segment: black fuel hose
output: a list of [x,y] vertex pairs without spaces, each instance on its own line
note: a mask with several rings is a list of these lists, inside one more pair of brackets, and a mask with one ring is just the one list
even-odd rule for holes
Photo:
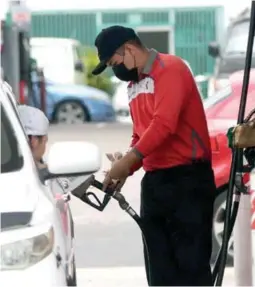
[[[238,212],[240,200],[240,193],[239,196],[236,192],[235,197],[236,197],[233,204],[233,207],[232,211],[230,228],[228,236],[228,242],[230,238],[233,231],[234,226]],[[222,248],[221,248],[218,253],[216,259],[215,264],[213,268],[212,276],[213,280],[213,284],[215,284],[219,270],[221,255],[222,257]]]
[[[122,193],[121,193],[110,188],[107,188],[104,192],[103,188],[103,184],[100,182],[94,179],[94,181],[90,184],[93,186],[109,195],[109,196],[113,198],[118,202],[121,209],[128,213],[137,224],[140,229],[143,240],[144,245],[146,254],[147,256],[148,262],[150,262],[148,247],[148,245],[146,239],[146,231],[145,227],[141,218],[126,200]],[[149,268],[148,277],[149,282],[151,282],[151,277],[150,264],[148,264]]]
[[[122,193],[112,190],[114,189],[108,188],[104,191],[107,195],[108,195],[116,200],[119,204],[120,208],[128,213],[135,221],[143,233],[143,228],[142,220],[138,214],[136,212],[130,205],[126,200]],[[92,187],[93,186],[102,191],[103,191],[103,184],[100,182],[96,180],[95,179],[92,183]]]
[[[233,217],[231,217],[234,183],[235,183],[235,175],[240,163],[240,149],[234,148],[232,159],[231,169],[230,173],[229,186],[227,194],[226,207],[226,212],[224,224],[224,228],[222,244],[222,253],[220,258],[218,275],[216,281],[216,286],[221,286],[223,280],[226,262],[227,257],[229,233],[232,225],[234,225]],[[244,72],[243,77],[243,83],[240,104],[239,108],[237,124],[243,123],[244,119],[246,105],[250,74],[251,64],[253,52],[253,48],[255,27],[255,1],[252,1],[251,8],[250,20],[248,40]]]
[[234,152],[232,158],[232,165],[229,184],[227,195],[226,204],[226,210],[225,214],[224,227],[222,243],[221,249],[220,251],[221,255],[218,260],[219,261],[218,265],[219,265],[217,274],[216,285],[214,286],[221,286],[223,280],[226,262],[227,253],[228,247],[229,236],[232,223],[231,220],[231,214],[233,195],[234,183],[236,171],[236,160],[237,154],[238,153]]
[[[230,238],[233,231],[233,230],[238,212],[241,195],[241,193],[236,187],[232,211],[231,218],[230,231],[229,229],[228,242]],[[215,261],[215,265],[214,265],[212,274],[213,282],[214,283],[215,283],[219,269],[220,257],[221,259],[222,253],[222,248],[221,248],[218,253]],[[255,107],[248,115],[244,120],[244,124],[245,123],[249,122],[255,113]],[[243,156],[243,153],[241,153],[241,156]]]

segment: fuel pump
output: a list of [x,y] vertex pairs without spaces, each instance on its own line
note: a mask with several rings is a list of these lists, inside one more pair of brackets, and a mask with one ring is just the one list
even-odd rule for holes
[[1,61],[3,70],[4,78],[11,86],[15,95],[16,95],[18,102],[22,104],[29,102],[29,97],[33,97],[32,76],[32,67],[30,59],[30,22],[31,18],[29,9],[26,6],[24,1],[13,0],[9,2],[9,11],[6,15],[4,20],[1,23],[2,34],[1,57]]
[[29,43],[29,35],[26,31],[22,31],[18,34],[19,56],[19,79],[20,77],[19,86],[19,103],[24,104],[28,103],[28,97],[33,95],[32,94],[32,90],[31,73],[30,52]]
[[[236,136],[236,127],[229,130],[228,136],[229,138],[229,144],[232,149],[232,161],[230,173],[229,185],[227,194],[225,219],[222,245],[213,270],[213,281],[216,286],[221,286],[223,280],[227,256],[228,241],[233,230],[239,207],[240,197],[242,193],[247,193],[247,189],[243,182],[243,173],[250,172],[254,165],[255,155],[254,147],[248,147],[245,149],[234,141],[234,137]],[[247,96],[251,64],[252,59],[255,25],[255,2],[252,0],[250,23],[248,40],[246,57],[241,98],[237,122],[237,127],[241,126],[243,128],[246,123],[250,120],[255,111],[255,110],[245,119],[244,119]],[[243,162],[244,155],[247,158],[248,165],[244,167]],[[234,196],[234,203],[232,204]]]

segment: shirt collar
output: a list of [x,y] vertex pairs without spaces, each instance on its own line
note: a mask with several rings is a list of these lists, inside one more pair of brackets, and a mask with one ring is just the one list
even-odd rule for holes
[[150,49],[149,52],[149,56],[147,61],[142,71],[142,73],[147,75],[150,74],[151,71],[155,60],[156,60],[158,53],[155,49]]

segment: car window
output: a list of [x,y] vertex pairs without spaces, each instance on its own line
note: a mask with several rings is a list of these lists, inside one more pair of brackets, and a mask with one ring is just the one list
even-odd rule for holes
[[[237,53],[246,54],[246,51],[248,39],[248,35],[244,34],[242,35],[235,36],[230,38],[232,39],[229,39],[226,49],[226,53],[228,54],[233,53]],[[254,52],[255,47],[253,45],[253,54]]]
[[231,87],[229,84],[222,89],[216,92],[215,94],[208,98],[203,101],[205,102],[203,102],[205,110],[210,109],[214,106],[223,101],[231,95],[232,91]]
[[244,21],[242,22],[237,23],[232,27],[231,32],[231,36],[233,36],[248,35],[249,31],[249,21]]
[[228,54],[233,53],[246,53],[247,43],[248,39],[249,27],[249,21],[243,21],[245,22],[241,22],[232,27],[231,31],[229,35],[228,41],[227,43],[225,52]]
[[4,108],[1,103],[1,173],[5,173],[12,172],[16,171],[22,168],[23,164],[23,157],[21,154],[17,138],[14,130],[7,116],[6,112]]

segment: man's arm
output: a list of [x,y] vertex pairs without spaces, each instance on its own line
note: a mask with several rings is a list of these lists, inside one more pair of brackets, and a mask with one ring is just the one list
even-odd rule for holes
[[162,144],[167,137],[176,133],[176,129],[178,124],[179,116],[185,104],[190,89],[189,84],[190,78],[188,69],[182,60],[176,60],[170,67],[166,67],[155,84],[155,102],[153,120],[143,135],[134,146],[134,152],[142,157],[146,157]]

